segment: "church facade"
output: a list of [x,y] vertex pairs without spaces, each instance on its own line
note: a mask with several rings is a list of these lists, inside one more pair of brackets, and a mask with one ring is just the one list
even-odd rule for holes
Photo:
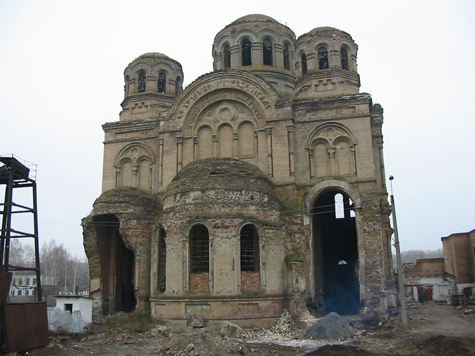
[[133,60],[124,71],[125,92],[119,121],[105,124],[103,192],[94,203],[92,213],[82,220],[84,243],[90,266],[90,293],[94,300],[94,314],[109,314],[119,311],[150,310],[153,317],[184,324],[197,314],[207,322],[230,319],[244,326],[274,320],[287,308],[296,319],[333,311],[343,314],[356,314],[367,310],[383,315],[386,311],[386,295],[393,282],[390,242],[391,234],[383,158],[383,109],[368,94],[359,92],[360,81],[357,69],[357,46],[349,34],[334,28],[320,26],[297,38],[291,29],[264,15],[248,15],[229,24],[216,35],[213,44],[213,72],[203,75],[183,89],[183,71],[179,62],[161,53],[146,53]]

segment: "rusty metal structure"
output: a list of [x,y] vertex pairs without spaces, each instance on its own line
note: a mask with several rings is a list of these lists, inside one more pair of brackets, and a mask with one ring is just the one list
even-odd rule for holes
[[[0,159],[0,185],[5,186],[4,202],[0,204],[2,219],[0,242],[0,353],[4,354],[17,351],[23,351],[48,344],[48,328],[46,303],[42,301],[38,232],[38,220],[36,174],[36,165],[23,161],[13,155],[2,155]],[[35,271],[37,280],[36,301],[32,303],[11,303],[7,300],[13,271]],[[10,248],[12,239],[33,239],[35,255],[34,266],[24,266],[12,265],[10,259]],[[16,228],[16,221],[14,217],[20,215],[30,217],[33,231],[24,231]],[[31,204],[19,204],[15,202],[16,192],[29,189],[31,193]]]

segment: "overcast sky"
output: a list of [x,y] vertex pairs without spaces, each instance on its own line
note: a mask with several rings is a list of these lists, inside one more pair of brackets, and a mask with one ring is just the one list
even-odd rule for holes
[[361,79],[361,92],[368,92],[384,109],[384,151],[387,177],[393,175],[401,250],[442,248],[440,238],[455,232],[465,232],[475,229],[475,163],[475,104],[475,1],[466,0],[394,1],[241,1],[228,3],[221,1],[128,1],[0,0],[0,154],[14,154],[38,165],[37,175],[40,243],[54,239],[65,244],[73,255],[83,256],[81,219],[90,213],[94,201],[101,193],[103,142],[102,123],[118,121],[123,92],[123,72],[128,63],[145,52],[161,52],[181,63],[185,74],[184,83],[188,85],[200,75],[212,71],[211,49],[215,34],[232,21],[247,14],[259,13],[267,15],[288,26],[299,36],[319,26],[332,26],[350,33],[358,45],[358,69]]

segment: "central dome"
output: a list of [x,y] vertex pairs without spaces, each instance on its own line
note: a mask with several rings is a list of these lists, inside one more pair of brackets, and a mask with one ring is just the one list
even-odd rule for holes
[[251,14],[242,17],[232,22],[232,24],[236,24],[244,22],[269,22],[278,23],[276,20],[268,16],[260,14]]

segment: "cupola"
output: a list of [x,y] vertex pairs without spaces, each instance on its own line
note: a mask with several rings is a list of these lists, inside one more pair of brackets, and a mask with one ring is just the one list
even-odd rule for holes
[[230,68],[250,71],[264,78],[283,96],[292,95],[294,90],[294,49],[296,37],[293,31],[272,18],[264,15],[255,14],[241,17],[225,27],[215,37],[213,45],[213,70],[225,70]]
[[123,109],[121,114],[120,121],[128,121],[148,119],[157,117],[159,113],[170,108],[173,103],[175,97],[179,95],[183,90],[182,85],[184,77],[181,64],[165,55],[160,53],[147,53],[138,57],[127,66],[124,72],[125,85],[124,90],[124,99],[121,105]]
[[329,27],[319,27],[299,37],[296,43],[296,63],[295,70],[297,79],[296,84],[296,96],[303,98],[315,98],[346,94],[354,94],[359,92],[360,81],[357,71],[357,51],[358,47],[349,34],[335,28]]

